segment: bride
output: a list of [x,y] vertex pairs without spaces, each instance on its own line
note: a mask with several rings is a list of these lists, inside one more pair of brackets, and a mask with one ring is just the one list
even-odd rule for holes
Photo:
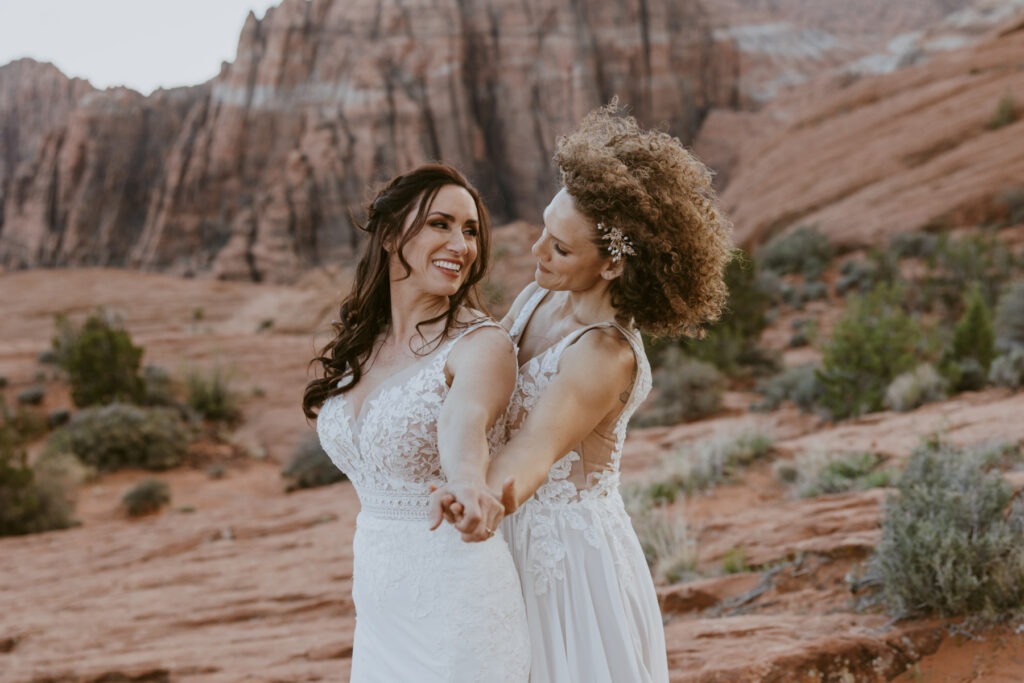
[[[483,484],[491,446],[504,434],[503,415],[517,376],[514,349],[505,330],[469,306],[474,288],[486,271],[490,221],[477,193],[459,173],[444,165],[427,165],[392,180],[368,207],[367,242],[350,295],[343,301],[335,337],[312,362],[321,365],[324,376],[308,383],[302,403],[306,416],[317,419],[317,430],[324,450],[353,483],[361,503],[354,540],[353,598],[357,614],[350,681],[495,681],[526,682],[530,664],[529,641],[521,592],[509,549],[500,536],[490,537],[503,516],[502,504]],[[462,506],[460,524],[431,532],[428,528],[429,485],[441,480]],[[478,544],[462,543],[459,532],[480,530],[490,539]]]
[[[727,295],[722,273],[731,251],[730,226],[717,210],[708,170],[668,134],[640,129],[635,120],[620,113],[615,102],[586,116],[576,131],[559,140],[555,156],[563,186],[544,211],[544,232],[532,248],[537,261],[535,281],[520,294],[504,321],[518,347],[519,374],[507,415],[510,441],[493,458],[487,478],[491,491],[513,478],[516,488],[502,494],[509,515],[501,525],[518,569],[526,605],[532,653],[531,683],[604,683],[668,681],[663,625],[648,567],[619,492],[619,469],[627,422],[651,388],[651,375],[640,334],[667,335],[696,332],[703,322],[717,318]],[[465,523],[461,493],[443,486],[434,493],[434,520],[457,522],[470,541],[494,527]]]

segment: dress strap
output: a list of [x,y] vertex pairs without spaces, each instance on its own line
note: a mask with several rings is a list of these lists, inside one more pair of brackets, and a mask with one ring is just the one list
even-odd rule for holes
[[625,328],[617,322],[606,321],[583,327],[567,336],[563,343],[563,348],[559,351],[558,356],[587,332],[594,329],[613,327],[622,334],[630,345],[635,357],[636,367],[629,399],[620,415],[627,416],[631,415],[648,394],[651,388],[651,371],[641,337],[638,331]]
[[536,290],[527,301],[517,316],[509,333],[514,343],[518,345],[526,326],[539,305],[549,291],[533,283]]
[[444,359],[445,363],[451,350],[458,341],[469,334],[485,327],[495,327],[505,331],[501,324],[489,318],[470,323],[466,328],[462,330],[455,336],[448,341],[443,349],[438,353],[438,357]]

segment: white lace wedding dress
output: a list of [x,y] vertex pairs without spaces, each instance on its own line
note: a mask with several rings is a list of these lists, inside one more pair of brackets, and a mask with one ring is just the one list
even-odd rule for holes
[[[619,329],[633,348],[638,370],[627,404],[606,434],[595,434],[555,463],[545,483],[502,526],[518,569],[526,605],[532,653],[531,683],[605,683],[668,682],[668,673],[663,624],[649,570],[619,492],[619,467],[628,419],[651,389],[651,373],[638,332],[610,323],[576,330],[522,366],[507,414],[510,438],[518,430],[557,371],[561,354],[587,330],[608,325]],[[518,344],[528,321],[548,291],[538,288],[515,320],[510,334]]]
[[[429,483],[444,481],[437,449],[437,420],[448,389],[443,371],[449,352],[461,336],[492,322],[485,322],[469,328],[410,367],[389,378],[364,399],[359,415],[354,415],[344,393],[325,402],[318,416],[317,429],[322,445],[334,463],[350,477],[361,503],[354,540],[353,598],[356,610],[351,682],[525,682],[529,676],[530,654],[521,591],[509,550],[499,533],[483,543],[465,543],[451,524],[442,524],[435,532],[428,529]],[[502,435],[503,423],[492,429],[491,436]]]

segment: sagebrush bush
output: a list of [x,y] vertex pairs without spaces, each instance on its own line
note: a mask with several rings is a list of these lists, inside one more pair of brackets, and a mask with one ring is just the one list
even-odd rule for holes
[[949,382],[932,364],[925,363],[908,372],[903,373],[895,378],[886,390],[883,402],[886,408],[900,412],[910,411],[927,403],[944,400],[948,396]]
[[927,351],[928,340],[921,324],[902,310],[902,288],[881,285],[864,296],[854,296],[842,318],[835,325],[832,338],[823,346],[822,368],[818,374],[825,390],[821,403],[837,419],[882,410],[885,391],[894,378],[916,366]]
[[658,583],[675,583],[686,580],[695,574],[697,561],[697,546],[685,519],[680,513],[671,511],[660,505],[654,505],[641,490],[634,487],[623,487],[624,501],[653,578]]
[[144,367],[141,374],[142,388],[139,404],[149,406],[172,406],[176,404],[173,380],[167,370],[160,366],[150,364]]
[[1020,609],[1024,602],[1024,505],[1010,505],[1014,492],[997,472],[986,472],[976,453],[932,440],[922,445],[912,454],[897,484],[898,494],[887,499],[882,525],[882,535],[871,560],[871,570],[880,578],[889,612],[898,616],[933,613],[948,616],[986,612],[993,614]]
[[28,465],[25,452],[21,449],[18,435],[4,422],[0,422],[0,536],[19,535],[66,528],[74,524],[72,517],[73,508],[72,497],[59,480],[39,475]]
[[993,385],[1008,387],[1016,391],[1024,387],[1024,347],[1015,347],[1006,353],[997,357],[991,364],[988,379]]
[[73,402],[79,407],[108,404],[117,401],[136,402],[142,393],[143,383],[139,375],[139,370],[143,349],[134,345],[127,331],[108,316],[100,312],[88,317],[80,329],[76,329],[64,318],[57,318],[58,334],[53,340],[53,347],[60,365],[68,374]]
[[230,388],[227,373],[218,366],[208,375],[204,375],[198,372],[191,372],[186,379],[186,402],[189,407],[205,419],[217,422],[225,422],[231,424],[238,422],[241,417],[238,395]]
[[1001,288],[1011,279],[1016,267],[1016,259],[992,231],[978,231],[957,239],[946,233],[939,235],[935,251],[929,257],[927,261],[930,270],[925,279],[926,299],[930,302],[940,302],[947,312],[958,313],[966,292],[976,282],[987,305],[994,306]]
[[757,411],[775,410],[780,407],[783,401],[790,400],[803,412],[814,412],[824,397],[824,386],[819,377],[820,368],[815,362],[789,368],[775,376],[758,382],[755,391],[764,397],[761,401],[751,405],[751,409]]
[[77,413],[67,425],[53,434],[47,446],[47,450],[71,452],[86,464],[94,466],[100,471],[108,471],[126,467],[135,467],[154,470],[167,469],[181,464],[193,435],[191,428],[183,422],[178,411],[168,408],[144,408],[132,405],[115,403],[107,406],[88,408]]
[[712,414],[719,409],[725,382],[723,375],[712,365],[687,356],[679,347],[672,346],[665,349],[662,355],[660,367],[653,372],[654,398],[636,416],[634,424],[638,426],[650,426],[672,424],[692,420]]
[[1024,186],[1009,188],[1001,194],[1001,198],[1007,209],[1007,220],[1009,225],[1013,225],[1024,224]]
[[648,498],[672,502],[679,494],[704,490],[733,479],[740,471],[768,454],[774,441],[770,436],[755,431],[745,431],[733,436],[726,435],[703,441],[691,447],[679,449],[662,457],[659,467],[652,476],[652,482],[648,487]]
[[346,479],[346,475],[335,466],[321,446],[316,433],[309,433],[304,435],[289,461],[282,469],[281,474],[287,481],[286,489],[289,493],[294,490],[330,485]]
[[999,298],[993,324],[996,338],[996,346],[1001,350],[1007,350],[1013,347],[1024,347],[1024,279],[1007,287]]
[[934,252],[938,241],[936,235],[926,232],[901,232],[892,236],[889,243],[890,251],[899,258],[906,258],[910,257],[925,258]]
[[775,236],[759,247],[756,253],[756,259],[760,267],[782,274],[801,273],[807,278],[814,279],[819,277],[827,266],[834,253],[835,249],[828,237],[813,226],[801,226],[789,232]]
[[123,495],[121,502],[128,516],[140,516],[155,513],[171,502],[171,490],[169,485],[164,481],[154,478],[148,478],[139,482]]
[[894,478],[893,471],[880,469],[884,459],[876,453],[848,453],[844,452],[826,453],[813,453],[800,454],[795,459],[778,461],[772,469],[779,480],[791,486],[795,495],[800,498],[807,498],[830,494],[862,490],[890,485]]

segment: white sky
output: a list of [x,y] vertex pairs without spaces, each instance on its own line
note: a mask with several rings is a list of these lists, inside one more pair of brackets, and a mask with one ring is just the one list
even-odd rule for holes
[[124,84],[147,95],[156,88],[200,84],[219,73],[221,61],[234,61],[240,32],[250,8],[261,19],[268,7],[278,5],[281,0],[0,0],[0,66],[23,56],[53,63],[70,77],[87,78],[97,89]]

